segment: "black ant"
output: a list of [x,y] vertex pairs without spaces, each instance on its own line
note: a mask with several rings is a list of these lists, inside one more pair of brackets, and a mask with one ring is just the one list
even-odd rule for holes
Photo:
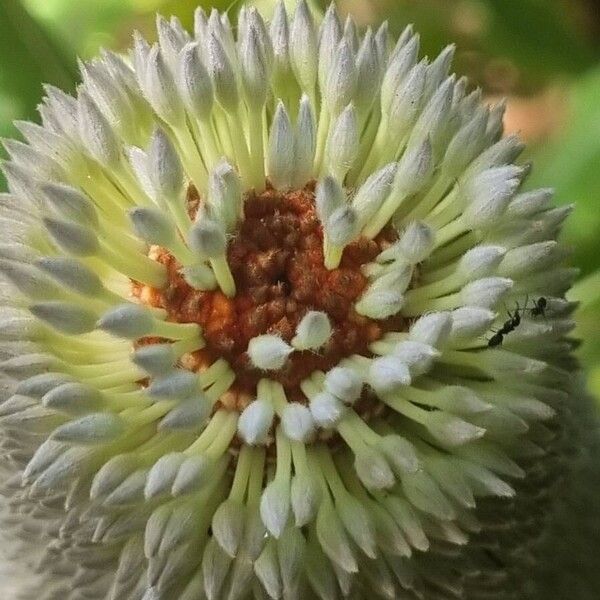
[[[503,326],[488,340],[488,347],[495,347],[499,346],[503,343],[504,337],[516,329],[521,324],[521,309],[518,303],[514,313],[507,311],[510,318],[504,322]],[[545,316],[545,311],[547,307],[547,299],[541,296],[538,300],[534,300],[534,307],[527,310],[528,298],[527,298],[524,306],[522,312],[529,310],[533,317],[540,316],[540,315]]]

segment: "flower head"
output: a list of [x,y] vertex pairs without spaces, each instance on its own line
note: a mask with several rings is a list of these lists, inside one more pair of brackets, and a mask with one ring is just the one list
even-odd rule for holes
[[139,34],[127,59],[109,52],[81,67],[83,82],[74,98],[50,87],[40,109],[44,125],[18,124],[27,142],[6,142],[10,160],[3,166],[10,186],[1,207],[5,235],[1,246],[3,395],[0,424],[6,467],[16,474],[5,486],[24,541],[44,532],[40,569],[54,578],[47,598],[60,596],[61,576],[68,577],[68,598],[158,599],[319,598],[357,597],[456,598],[513,597],[521,591],[516,543],[544,524],[539,496],[549,491],[562,467],[552,459],[560,452],[568,388],[570,305],[563,297],[574,275],[555,236],[569,210],[550,208],[550,191],[521,192],[528,168],[514,164],[523,147],[515,137],[502,137],[502,106],[486,107],[463,80],[449,74],[453,46],[432,60],[419,59],[419,38],[409,26],[394,44],[385,26],[359,34],[351,18],[342,26],[333,3],[319,25],[303,0],[291,16],[280,1],[270,24],[254,9],[242,9],[235,35],[226,14],[197,12],[193,35],[176,20],[157,19],[159,42],[151,46]]

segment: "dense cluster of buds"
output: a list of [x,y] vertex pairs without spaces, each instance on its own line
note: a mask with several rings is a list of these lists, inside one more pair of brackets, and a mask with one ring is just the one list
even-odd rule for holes
[[34,570],[38,579],[22,598],[141,600],[333,599],[346,598],[510,600],[536,592],[524,585],[537,560],[537,540],[550,511],[553,489],[565,471],[571,397],[571,304],[563,298],[575,274],[555,237],[570,208],[552,208],[550,190],[521,190],[530,167],[514,163],[524,147],[516,137],[502,137],[503,104],[487,107],[463,79],[449,74],[453,46],[434,59],[419,58],[419,37],[409,26],[395,42],[386,26],[360,33],[351,18],[342,23],[333,4],[318,25],[304,0],[291,15],[280,1],[269,24],[252,8],[241,9],[235,35],[227,14],[196,12],[194,33],[185,32],[177,19],[158,19],[158,43],[151,45],[138,35],[127,58],[107,51],[80,67],[83,81],[75,98],[49,86],[40,110],[43,124],[18,123],[26,142],[5,141],[10,158],[3,166],[11,191],[0,202],[2,274],[0,439],[4,509],[0,527],[11,540],[17,562]]

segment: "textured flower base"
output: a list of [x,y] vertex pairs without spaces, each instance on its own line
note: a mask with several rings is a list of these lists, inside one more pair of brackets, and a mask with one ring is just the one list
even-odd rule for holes
[[587,408],[573,380],[571,304],[563,298],[575,274],[555,236],[571,208],[552,208],[549,190],[522,191],[530,167],[515,165],[523,145],[514,137],[501,138],[503,106],[486,107],[464,79],[449,75],[452,46],[433,60],[419,60],[419,38],[409,27],[393,42],[386,27],[360,33],[350,18],[342,25],[333,5],[319,25],[303,0],[291,16],[280,2],[269,24],[253,9],[241,10],[235,36],[227,15],[197,11],[193,35],[173,20],[157,19],[159,42],[152,47],[138,34],[128,58],[109,53],[81,66],[83,82],[75,99],[50,86],[40,109],[43,124],[18,123],[26,142],[5,141],[10,158],[3,166],[10,188],[0,206],[4,237],[0,246],[2,272],[0,441],[2,460],[0,527],[12,560],[34,576],[20,585],[23,599],[197,600],[382,598],[415,600],[540,598],[541,561],[551,543],[556,491],[573,476]]

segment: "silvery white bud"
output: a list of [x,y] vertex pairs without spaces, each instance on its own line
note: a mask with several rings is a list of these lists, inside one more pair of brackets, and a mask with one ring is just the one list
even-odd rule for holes
[[203,425],[210,415],[212,407],[208,399],[201,395],[189,399],[182,402],[168,413],[161,421],[158,427],[159,431],[170,431],[177,430],[196,429]]
[[347,404],[352,404],[360,398],[363,386],[363,381],[357,372],[352,369],[344,367],[335,367],[327,372],[324,382],[324,389]]
[[527,218],[532,216],[549,208],[552,198],[554,194],[554,190],[550,188],[545,188],[519,194],[518,193],[509,204],[506,210],[506,215],[513,218]]
[[432,96],[433,94],[447,77],[456,49],[454,43],[445,47],[439,55],[434,60],[429,67],[427,74],[426,97]]
[[260,583],[262,588],[266,591],[266,595],[270,598],[282,598],[282,585],[277,554],[277,545],[270,539],[264,546],[263,550],[254,563],[253,570]]
[[339,182],[334,178],[328,175],[319,181],[317,185],[315,199],[315,206],[317,215],[321,223],[325,223],[334,211],[345,203],[345,193]]
[[250,107],[256,110],[260,110],[266,101],[270,75],[270,66],[267,58],[264,53],[264,48],[260,43],[257,30],[254,28],[249,28],[242,41],[239,56],[243,86],[245,91],[246,99]]
[[306,0],[299,0],[291,25],[289,50],[291,64],[297,79],[303,90],[310,94],[314,91],[318,68],[318,51],[317,34],[313,19],[308,6]]
[[292,126],[286,108],[281,100],[277,106],[271,127],[269,139],[267,161],[267,173],[272,183],[276,188],[287,189],[291,186],[295,167],[295,138]]
[[520,278],[544,268],[552,266],[556,261],[556,257],[558,249],[558,243],[554,240],[550,240],[511,249],[507,252],[498,269],[499,274],[513,278]]
[[147,500],[170,492],[174,481],[181,466],[186,459],[186,454],[179,452],[173,452],[160,457],[151,468],[147,477],[145,489],[145,496]]
[[164,196],[169,199],[178,198],[181,193],[183,186],[183,170],[178,153],[170,139],[166,133],[160,128],[157,128],[153,134],[148,152],[148,173],[152,182],[154,190],[160,195]]
[[345,205],[334,210],[324,225],[324,228],[329,240],[333,245],[342,247],[348,244],[357,237],[359,230],[359,222],[357,213],[350,205]]
[[24,483],[28,483],[36,477],[40,475],[49,467],[65,452],[66,448],[65,444],[58,442],[49,438],[44,441],[36,450],[23,472],[22,479]]
[[262,370],[275,370],[283,367],[293,350],[281,337],[273,334],[264,334],[251,339],[248,345],[247,353],[253,366]]
[[93,230],[88,227],[80,225],[74,222],[46,217],[42,220],[48,232],[57,245],[67,253],[77,256],[91,256],[97,253],[99,246],[98,240]]
[[213,108],[214,100],[213,84],[209,74],[200,57],[200,48],[197,42],[186,44],[179,57],[178,86],[183,101],[190,114],[203,122],[209,118]]
[[158,34],[158,40],[162,53],[173,74],[176,70],[177,60],[180,52],[185,44],[185,40],[179,33],[162,15],[157,15],[156,20],[156,27]]
[[353,105],[349,104],[341,113],[332,126],[327,140],[326,149],[326,163],[332,175],[342,182],[347,173],[353,166],[358,154],[359,146],[359,137],[357,116],[356,111]]
[[230,111],[235,111],[239,102],[239,93],[234,68],[228,55],[219,39],[212,32],[206,43],[206,50],[208,58],[208,69],[212,79],[216,98],[224,109]]
[[305,406],[297,402],[290,402],[285,407],[281,415],[281,423],[284,433],[289,439],[300,442],[305,443],[311,440],[315,431],[315,422],[310,410]]
[[74,291],[86,296],[96,296],[101,294],[103,289],[102,282],[96,273],[91,269],[78,260],[67,257],[44,257],[37,260],[35,264],[41,269],[47,273],[54,279]]
[[414,473],[421,467],[420,462],[415,447],[406,439],[398,435],[387,435],[382,437],[378,447],[383,453],[396,473],[400,476],[406,473]]
[[141,149],[134,146],[126,148],[126,151],[129,163],[142,189],[146,194],[147,196],[155,201],[157,200],[157,193],[150,172],[147,153]]
[[340,518],[350,536],[364,554],[370,558],[376,558],[378,551],[377,542],[375,538],[375,523],[371,513],[355,496],[350,494],[342,499],[344,500],[335,504],[338,511]]
[[347,41],[352,49],[355,54],[358,50],[359,42],[359,36],[356,24],[354,20],[350,14],[348,14],[344,24],[343,39]]
[[465,186],[464,195],[468,203],[461,217],[464,223],[473,229],[490,227],[495,224],[506,208],[520,184],[522,173],[522,168],[514,166],[504,166],[486,170],[469,180]]
[[278,539],[282,534],[287,522],[290,510],[290,491],[289,482],[284,479],[275,479],[266,486],[261,497],[260,506],[260,514],[263,522],[268,531],[274,538]]
[[309,99],[307,95],[303,94],[300,103],[296,128],[295,143],[295,169],[293,185],[300,187],[310,180],[312,176],[314,158],[316,146],[316,126],[314,113]]
[[388,463],[382,453],[375,448],[365,444],[356,452],[354,466],[358,476],[362,483],[369,489],[379,490],[388,489],[394,486],[396,482],[394,475]]
[[318,78],[320,90],[323,94],[327,87],[327,82],[330,71],[335,59],[335,54],[342,38],[342,27],[338,15],[335,3],[330,3],[320,28],[319,43]]
[[251,445],[256,445],[264,443],[272,427],[274,416],[274,410],[270,402],[261,399],[257,399],[249,404],[242,412],[238,421],[238,430],[240,435],[245,442]]
[[359,113],[364,113],[371,108],[377,96],[382,73],[382,66],[377,47],[377,43],[370,28],[369,28],[366,33],[356,58],[357,86],[354,101]]
[[321,499],[321,489],[314,476],[307,473],[301,473],[294,476],[291,483],[291,505],[297,527],[301,527],[309,523],[315,518]]
[[210,459],[203,455],[197,455],[186,458],[179,468],[171,489],[171,494],[176,497],[197,491],[206,485],[212,473],[213,463]]
[[227,242],[224,229],[220,224],[204,215],[201,219],[194,224],[188,233],[188,241],[192,249],[203,256],[210,258],[215,258],[223,255],[226,250]]
[[460,276],[471,280],[484,277],[493,274],[502,261],[506,253],[506,249],[500,246],[482,246],[474,246],[462,256],[459,262],[457,270]]
[[100,409],[102,402],[102,395],[100,391],[90,386],[75,382],[67,382],[47,392],[41,400],[42,404],[46,407],[68,412],[91,412],[89,410]]
[[164,211],[155,208],[147,207],[136,207],[128,212],[133,228],[137,236],[149,244],[153,244],[165,247],[170,247],[177,238],[177,232],[173,223],[166,215]]
[[209,175],[208,202],[211,211],[215,213],[220,221],[224,223],[227,231],[234,228],[239,218],[242,211],[242,186],[240,177],[233,167],[225,160],[216,165]]
[[435,239],[435,235],[433,229],[425,223],[416,221],[410,223],[401,235],[400,239],[397,243],[397,248],[405,259],[411,264],[416,264],[426,259],[432,250]]
[[210,600],[219,600],[220,596],[220,592],[228,573],[232,559],[219,546],[214,538],[210,538],[204,549],[201,562],[204,586],[203,594]]
[[393,162],[374,173],[363,183],[352,200],[352,205],[358,214],[361,224],[367,223],[376,213],[390,194],[399,163]]
[[203,290],[214,290],[217,284],[214,273],[210,267],[202,263],[197,264],[191,265],[182,268],[180,272],[185,281],[193,288]]
[[77,444],[100,444],[112,441],[121,436],[125,430],[123,421],[119,416],[109,413],[97,413],[88,415],[60,426],[52,432],[52,439],[59,441]]
[[203,8],[199,5],[194,12],[194,34],[198,42],[202,42],[206,37],[208,29],[208,24],[206,14]]
[[132,356],[132,361],[138,366],[143,369],[148,373],[154,375],[163,375],[172,370],[173,366],[176,361],[176,357],[171,344],[150,344],[136,349]]
[[27,396],[31,398],[40,399],[55,388],[72,381],[70,376],[60,373],[41,373],[43,374],[35,375],[18,383],[15,389],[15,395]]
[[473,281],[462,288],[460,292],[461,303],[470,306],[476,306],[484,308],[493,308],[512,287],[513,283],[511,279],[496,277],[489,277]]
[[38,318],[48,323],[57,330],[70,334],[77,334],[86,333],[94,329],[97,317],[95,313],[76,304],[59,301],[50,301],[35,304],[29,307],[30,312]]
[[396,91],[391,97],[389,111],[383,115],[387,115],[388,135],[388,139],[392,140],[401,138],[406,135],[410,128],[416,120],[419,113],[425,82],[426,70],[426,66],[422,61],[412,68],[407,77],[405,82],[401,83]]
[[40,299],[51,298],[59,296],[61,291],[52,281],[41,273],[32,265],[4,259],[0,259],[0,273],[18,289],[19,291],[33,299]]
[[[382,112],[385,114],[390,113],[394,96],[401,93],[402,87],[408,87],[409,80],[407,76],[414,68],[416,64],[420,47],[420,36],[417,34],[413,36],[392,55],[388,66],[383,78],[381,88],[381,100]],[[424,85],[425,77],[425,70],[423,70],[423,81],[421,85],[421,94]]]
[[159,117],[170,124],[180,124],[184,117],[184,112],[182,102],[171,73],[159,46],[155,44],[148,54],[143,80],[140,84],[146,98]]
[[103,464],[96,474],[92,482],[90,490],[90,498],[95,500],[106,497],[111,493],[137,469],[137,462],[132,454],[120,454],[113,457]]
[[287,80],[289,74],[291,69],[289,57],[289,28],[286,10],[283,0],[279,0],[276,4],[272,20],[270,26],[270,37],[272,42],[274,57],[273,65],[274,69],[274,82],[279,85]]
[[452,328],[450,337],[452,341],[457,340],[465,340],[474,338],[484,334],[492,325],[496,317],[495,313],[485,308],[481,308],[477,306],[464,306],[452,311]]
[[357,83],[357,74],[355,66],[355,58],[350,44],[343,38],[336,49],[327,75],[324,93],[324,98],[328,108],[332,115],[336,115],[342,111],[353,99],[356,91]]
[[448,312],[434,312],[423,315],[411,325],[409,333],[410,339],[419,342],[435,347],[442,346],[450,334],[452,327],[452,315]]
[[99,109],[87,93],[82,91],[79,95],[78,105],[79,134],[85,147],[90,153],[93,158],[103,165],[108,166],[116,165],[120,159],[120,144],[113,129]]
[[479,439],[485,434],[486,430],[476,426],[450,414],[440,411],[433,411],[428,414],[427,421],[425,425],[430,433],[439,441],[444,444],[451,446],[460,446],[477,439]]
[[371,290],[369,287],[354,307],[359,314],[377,320],[387,318],[398,313],[404,304],[404,297],[402,293],[392,290],[381,290],[377,289]]
[[442,168],[448,177],[455,177],[462,173],[471,162],[480,152],[485,142],[484,136],[486,123],[487,111],[481,109],[476,112],[474,119],[473,118],[459,129],[450,142],[444,156]]
[[[274,55],[273,45],[265,22],[259,11],[256,7],[250,7],[247,12],[247,28],[255,33],[257,40],[267,64],[269,70],[273,69]],[[241,27],[242,31],[246,31],[244,27]]]
[[243,538],[245,521],[246,521],[246,512],[243,504],[230,498],[221,503],[215,512],[212,519],[212,532],[217,542],[226,553],[234,559],[237,553]]
[[369,370],[368,381],[378,394],[386,394],[391,393],[402,387],[410,385],[412,380],[409,368],[398,356],[391,355],[374,359],[371,363]]
[[411,376],[418,376],[430,370],[435,360],[441,355],[435,348],[427,344],[418,341],[410,340],[406,340],[397,344],[394,349],[393,354],[401,360],[409,369]]
[[176,369],[170,373],[159,378],[154,379],[147,389],[148,395],[153,398],[180,399],[186,399],[196,395],[199,391],[199,382],[198,377],[195,373],[181,369]]
[[433,174],[434,166],[433,153],[430,139],[426,138],[422,143],[413,146],[409,146],[401,158],[399,162],[394,184],[394,193],[403,196],[407,196],[415,193],[427,184]]
[[298,350],[307,350],[312,349],[316,350],[322,347],[329,339],[332,333],[332,326],[326,313],[319,311],[309,311],[301,320],[297,327],[295,336],[291,342],[292,346]]
[[389,56],[390,48],[389,21],[385,20],[379,27],[375,35],[375,39],[380,65],[383,66],[387,64]]
[[103,314],[97,323],[97,327],[115,336],[122,337],[128,339],[136,339],[147,335],[152,332],[154,325],[154,320],[152,315],[145,307],[130,303],[125,303],[112,308]]
[[342,401],[328,392],[320,392],[310,400],[310,411],[316,423],[321,427],[327,429],[334,428],[343,417],[346,411],[346,408]]

